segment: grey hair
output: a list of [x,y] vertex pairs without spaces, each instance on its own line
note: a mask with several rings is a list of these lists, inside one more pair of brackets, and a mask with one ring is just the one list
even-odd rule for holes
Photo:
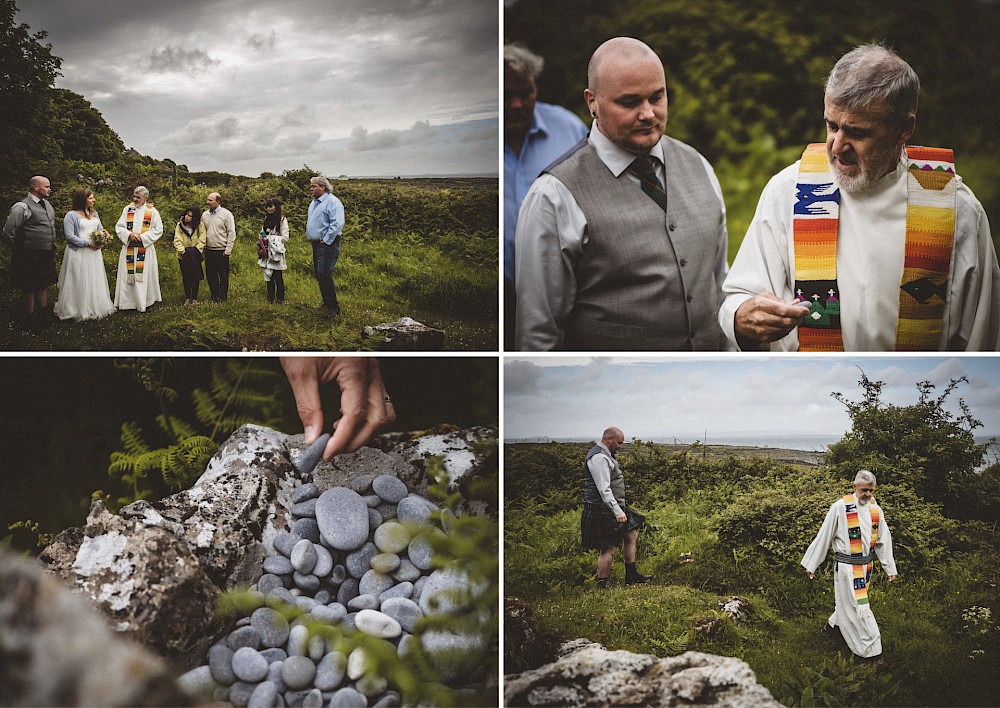
[[869,484],[874,487],[877,486],[875,475],[870,471],[862,469],[857,472],[853,483],[854,485],[865,484]]
[[149,191],[146,187],[142,186],[137,186],[133,191],[133,193],[140,193],[144,199],[148,199]]
[[318,184],[323,188],[325,192],[330,193],[332,190],[330,183],[325,177],[321,176],[315,176],[310,179],[310,184]]
[[513,72],[519,79],[528,80],[535,80],[541,74],[544,64],[544,58],[530,51],[526,46],[519,42],[504,44],[504,68]]
[[825,97],[838,107],[854,112],[864,112],[877,111],[901,123],[910,115],[916,115],[919,97],[920,81],[913,69],[892,50],[880,44],[873,43],[859,46],[846,54],[837,61],[826,82]]

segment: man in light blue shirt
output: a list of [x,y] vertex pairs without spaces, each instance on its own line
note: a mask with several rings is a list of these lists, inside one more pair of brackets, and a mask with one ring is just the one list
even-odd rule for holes
[[344,224],[344,207],[340,200],[331,193],[330,183],[324,176],[311,177],[311,191],[314,198],[309,206],[306,232],[307,240],[312,244],[314,264],[314,273],[318,283],[323,301],[324,314],[331,318],[341,315],[332,274],[340,253],[342,231]]
[[505,349],[512,351],[515,313],[514,276],[515,233],[520,205],[535,179],[549,165],[587,135],[588,129],[574,113],[559,106],[536,102],[537,90],[536,81],[545,61],[522,45],[515,43],[504,46],[504,233]]

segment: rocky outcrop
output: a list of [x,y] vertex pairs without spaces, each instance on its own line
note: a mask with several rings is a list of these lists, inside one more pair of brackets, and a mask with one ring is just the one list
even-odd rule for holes
[[0,705],[77,705],[100,706],[186,705],[190,702],[175,686],[172,673],[163,660],[108,628],[105,618],[80,596],[72,592],[32,562],[16,556],[0,543]]
[[507,676],[504,685],[504,704],[508,706],[672,706],[709,705],[754,708],[780,706],[767,689],[757,683],[754,674],[746,663],[738,659],[690,651],[675,657],[661,658],[624,651],[609,651],[598,644],[579,639],[561,649],[560,656],[555,662],[531,671]]
[[408,317],[404,317],[395,322],[363,327],[362,334],[367,337],[378,341],[376,348],[383,351],[439,351],[443,349],[445,337],[444,331],[429,327]]

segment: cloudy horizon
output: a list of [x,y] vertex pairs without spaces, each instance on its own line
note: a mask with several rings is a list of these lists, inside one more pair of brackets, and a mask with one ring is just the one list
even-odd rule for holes
[[63,62],[56,86],[78,92],[99,110],[127,147],[157,159],[170,159],[195,171],[218,171],[251,176],[309,167],[332,176],[496,176],[498,172],[498,9],[488,0],[310,0],[281,4],[274,0],[179,0],[137,15],[134,4],[118,0],[84,3],[72,0],[20,0],[14,21],[48,33],[44,41]]

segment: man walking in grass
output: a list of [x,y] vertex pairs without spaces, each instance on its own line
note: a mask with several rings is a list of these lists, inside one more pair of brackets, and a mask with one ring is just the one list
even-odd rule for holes
[[604,431],[601,441],[587,453],[584,470],[584,506],[581,522],[582,546],[586,549],[596,549],[601,551],[597,564],[597,584],[599,588],[607,588],[615,549],[621,545],[626,568],[625,581],[628,585],[647,582],[653,578],[637,572],[635,561],[638,530],[644,525],[645,518],[626,505],[623,473],[614,456],[624,443],[624,433],[616,427],[609,427]]
[[884,515],[873,496],[876,485],[875,475],[866,470],[859,470],[855,478],[852,492],[832,504],[820,529],[801,562],[811,580],[819,564],[825,560],[832,546],[835,558],[834,582],[836,606],[823,631],[831,633],[838,629],[853,653],[865,658],[871,658],[879,665],[883,665],[880,631],[870,607],[868,593],[875,557],[879,559],[891,583],[897,578],[890,531]]

